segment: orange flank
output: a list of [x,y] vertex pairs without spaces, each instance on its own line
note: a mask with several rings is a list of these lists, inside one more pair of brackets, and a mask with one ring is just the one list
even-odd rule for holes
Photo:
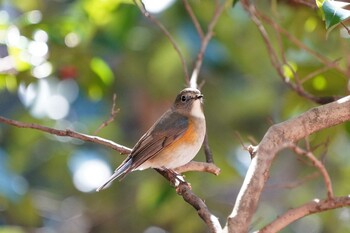
[[194,143],[197,137],[197,134],[195,128],[195,124],[192,122],[194,121],[189,120],[189,123],[188,128],[183,135],[166,148],[165,147],[163,153],[170,153],[174,150],[176,150],[179,146],[180,148],[180,144],[183,145],[190,144]]
[[197,136],[196,130],[195,129],[195,125],[193,121],[191,120],[189,120],[188,128],[182,137],[174,143],[178,143],[176,142],[181,141],[188,143],[192,143],[196,140]]

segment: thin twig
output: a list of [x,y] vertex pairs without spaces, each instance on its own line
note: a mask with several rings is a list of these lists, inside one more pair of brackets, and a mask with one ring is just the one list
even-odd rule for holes
[[321,68],[314,71],[305,76],[302,80],[299,81],[302,83],[304,83],[309,80],[317,76],[318,75],[323,73],[333,68],[334,67],[325,66],[321,67]]
[[[267,47],[269,57],[272,65],[282,79],[284,83],[288,85],[292,89],[299,95],[312,101],[319,104],[323,104],[328,103],[333,101],[337,98],[332,96],[321,97],[317,97],[305,91],[300,82],[298,78],[295,78],[295,83],[291,82],[288,77],[286,77],[283,71],[283,65],[280,61],[274,48],[273,47],[268,34],[266,30],[259,17],[261,17],[265,20],[269,20],[270,24],[277,28],[277,25],[272,20],[258,12],[254,5],[250,4],[249,0],[242,0],[241,3],[244,8],[250,15],[251,20],[255,23]],[[332,63],[326,58],[321,55],[305,46],[305,45],[289,34],[285,35],[294,43],[316,57],[322,62],[328,65]],[[339,70],[340,70],[344,73],[345,72],[338,67],[334,67]],[[281,32],[285,32],[285,30],[280,28]],[[289,64],[285,62],[284,66],[285,65],[289,66]],[[295,74],[297,73],[292,70]]]
[[136,6],[137,5],[138,6],[144,16],[159,27],[164,34],[169,40],[177,53],[180,59],[182,65],[186,83],[187,83],[188,86],[190,82],[189,75],[185,59],[183,56],[181,51],[176,42],[170,33],[160,21],[147,11],[142,1],[141,0],[139,4],[137,1],[138,0],[133,0]]
[[258,13],[262,20],[263,20],[274,27],[279,33],[281,33],[287,37],[289,41],[293,42],[295,45],[307,52],[314,57],[320,62],[326,66],[334,68],[345,75],[345,76],[349,77],[349,72],[340,68],[341,67],[337,66],[335,62],[339,60],[333,61],[314,50],[313,50],[307,46],[301,41],[292,35],[287,30],[283,28],[273,20],[260,12]]
[[194,13],[190,5],[187,0],[182,0],[186,10],[190,17],[194,25],[201,40],[204,38],[204,33],[197,18]]
[[335,197],[332,199],[324,199],[322,200],[316,199],[301,206],[293,209],[288,210],[288,211],[281,215],[275,220],[260,230],[255,233],[271,233],[278,232],[295,221],[306,216],[316,213],[319,213],[330,210],[347,206],[350,206],[350,195],[348,196],[339,197]]
[[64,137],[69,137],[78,139],[87,142],[91,142],[109,147],[110,148],[117,151],[122,154],[129,154],[131,151],[131,149],[127,147],[121,145],[109,140],[95,136],[79,133],[69,129],[64,130],[60,130],[48,127],[33,123],[27,123],[14,120],[10,119],[0,116],[0,122],[20,128],[28,128],[37,130],[51,134]]
[[95,130],[94,135],[95,135],[103,128],[107,126],[113,121],[114,121],[115,118],[117,113],[118,113],[120,109],[116,109],[116,94],[114,94],[113,97],[113,102],[110,115],[109,119],[105,121]]
[[206,158],[206,162],[209,163],[214,163],[213,155],[209,145],[208,139],[208,135],[207,132],[206,132],[203,144],[205,154]]
[[318,170],[319,170],[323,177],[327,191],[327,197],[330,199],[334,198],[333,189],[331,180],[327,170],[320,160],[318,160],[311,151],[307,151],[299,147],[294,144],[293,144],[289,146],[291,147],[291,149],[297,154],[306,156]]
[[203,60],[204,54],[206,50],[210,40],[211,39],[213,35],[213,31],[216,24],[224,9],[225,9],[226,1],[220,5],[219,3],[215,9],[214,13],[207,28],[207,31],[205,35],[201,41],[201,46],[197,56],[193,71],[190,80],[190,86],[194,88],[197,88],[197,83],[198,77],[201,67]]

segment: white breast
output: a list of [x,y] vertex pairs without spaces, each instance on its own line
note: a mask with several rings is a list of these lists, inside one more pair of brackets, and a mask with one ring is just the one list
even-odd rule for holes
[[203,119],[205,118],[202,108],[202,104],[200,99],[198,99],[194,101],[193,104],[191,111],[191,115],[195,117]]

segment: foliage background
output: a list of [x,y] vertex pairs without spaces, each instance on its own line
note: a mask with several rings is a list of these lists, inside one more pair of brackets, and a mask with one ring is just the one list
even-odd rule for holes
[[[170,104],[185,84],[180,60],[169,41],[156,26],[144,18],[137,7],[124,1],[108,0],[14,1],[3,0],[0,9],[0,57],[6,57],[6,49],[13,60],[9,71],[0,75],[0,114],[10,118],[63,129],[68,128],[90,134],[109,116],[113,93],[117,94],[117,106],[120,110],[114,122],[100,131],[98,135],[131,147]],[[107,162],[112,171],[125,157],[100,146],[55,137],[31,130],[0,125],[0,232],[164,232],[206,232],[206,228],[193,209],[180,198],[164,179],[152,170],[132,173],[122,182],[116,182],[108,189],[98,193],[79,189],[73,180],[81,165],[88,161]],[[249,154],[243,150],[235,132],[239,132],[246,143],[250,137],[258,141],[273,122],[281,122],[311,108],[314,104],[298,96],[282,82],[271,65],[266,48],[255,26],[238,3],[234,8],[228,7],[220,19],[206,53],[199,80],[206,80],[202,92],[205,96],[205,109],[209,138],[215,161],[222,171],[218,177],[202,173],[187,173],[186,177],[197,194],[204,199],[213,212],[224,222],[232,207],[249,163]],[[257,229],[272,220],[289,208],[295,207],[312,199],[325,197],[326,193],[321,176],[305,179],[316,170],[289,151],[283,151],[275,162],[271,175],[254,220],[253,229]],[[326,40],[324,25],[318,12],[290,1],[259,2],[257,7],[274,19],[289,32],[311,48],[332,60],[340,59],[339,63],[345,67],[349,62],[349,38],[337,27]],[[350,158],[350,123],[326,130],[309,138],[311,145],[315,146],[328,140],[329,144],[316,150],[318,156],[323,157],[332,179],[336,195],[347,195],[350,189]],[[201,42],[182,4],[178,1],[165,10],[155,15],[167,28],[177,41],[190,67],[196,56]],[[345,208],[305,218],[289,226],[284,232],[350,232],[350,210]],[[348,78],[333,68],[304,83],[306,90],[318,96],[346,94]],[[306,74],[324,65],[283,37],[286,57],[300,74]],[[210,20],[214,7],[214,1],[190,1],[195,13],[204,29]],[[100,175],[96,165],[85,170],[84,177],[89,182]],[[299,180],[305,181],[291,190],[284,186]],[[205,160],[201,151],[195,160]]]

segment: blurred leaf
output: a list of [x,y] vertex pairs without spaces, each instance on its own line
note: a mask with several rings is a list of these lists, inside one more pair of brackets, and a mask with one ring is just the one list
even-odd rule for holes
[[20,228],[21,227],[13,226],[0,226],[0,233],[25,233],[25,231]]
[[312,83],[314,88],[317,90],[323,90],[325,89],[327,85],[327,81],[323,75],[319,75],[314,78]]
[[294,75],[298,68],[297,64],[293,62],[288,62],[288,64],[284,64],[283,67],[282,66],[284,76],[290,79],[293,79],[294,77]]
[[114,11],[120,4],[125,3],[131,3],[132,5],[133,1],[131,0],[102,0],[104,1],[98,0],[86,0],[84,3],[84,8],[92,20],[98,25],[103,25],[107,23],[112,19]]
[[97,57],[95,57],[91,59],[90,65],[91,69],[95,72],[105,85],[110,85],[113,81],[114,80],[114,76],[112,71],[109,66],[105,63],[105,61]]

